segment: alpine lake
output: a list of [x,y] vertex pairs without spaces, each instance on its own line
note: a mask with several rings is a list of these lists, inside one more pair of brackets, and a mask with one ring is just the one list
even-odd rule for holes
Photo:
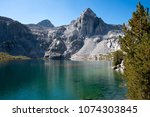
[[122,100],[126,99],[126,95],[127,89],[124,85],[125,83],[122,76],[119,72],[114,71],[111,67],[112,67],[112,61],[56,61],[52,60],[48,61],[40,60],[27,60],[25,61],[12,61],[4,63],[0,63],[0,100]]

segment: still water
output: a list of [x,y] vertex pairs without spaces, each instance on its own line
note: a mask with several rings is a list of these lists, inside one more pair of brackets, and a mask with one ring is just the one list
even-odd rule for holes
[[124,82],[121,75],[117,72],[111,69],[111,61],[96,61],[92,62],[88,61],[44,61],[40,60],[40,61],[31,60],[29,61],[16,61],[5,63],[0,63],[0,99],[11,100],[70,100],[93,99],[98,99],[102,100],[107,99],[126,99],[126,89],[124,86]]

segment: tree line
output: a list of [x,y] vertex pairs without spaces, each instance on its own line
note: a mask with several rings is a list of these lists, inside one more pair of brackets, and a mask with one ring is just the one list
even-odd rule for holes
[[[144,99],[150,99],[150,18],[149,9],[144,7],[141,3],[138,3],[137,8],[135,12],[133,12],[132,17],[129,21],[127,26],[124,23],[123,28],[124,36],[122,37],[120,37],[120,41],[121,49],[123,53],[123,56],[121,53],[115,54],[114,60],[115,64],[121,63],[121,61],[122,57],[123,57],[125,69],[124,72],[124,76],[127,82],[128,94],[128,98],[131,99],[143,100]],[[120,54],[121,56],[121,57],[119,56]]]

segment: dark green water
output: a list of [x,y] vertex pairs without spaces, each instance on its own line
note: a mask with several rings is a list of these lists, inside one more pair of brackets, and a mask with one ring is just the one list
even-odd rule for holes
[[93,99],[125,99],[126,92],[126,88],[123,87],[123,83],[122,76],[118,73],[112,70],[110,61],[91,62],[87,62],[80,61],[82,62],[72,61],[46,61],[48,62],[42,61],[18,61],[0,64],[0,99],[13,100],[59,100],[63,100]]

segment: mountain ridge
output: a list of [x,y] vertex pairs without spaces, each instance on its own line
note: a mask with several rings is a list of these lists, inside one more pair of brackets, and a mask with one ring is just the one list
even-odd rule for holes
[[[59,54],[60,55],[61,59],[63,55],[65,59],[66,55],[68,58],[68,56],[72,58],[73,55],[80,51],[81,48],[84,47],[84,46],[86,39],[91,37],[95,36],[95,38],[100,38],[97,40],[101,41],[104,39],[104,35],[105,36],[111,31],[116,30],[117,33],[117,30],[121,31],[122,27],[121,25],[113,25],[105,23],[102,19],[97,17],[95,13],[89,8],[87,9],[81,13],[81,14],[77,19],[72,21],[69,25],[61,26],[62,27],[57,27],[57,29],[51,29],[49,32],[49,33],[51,40],[55,40],[55,42],[57,43],[57,38],[59,37],[58,41],[61,39],[66,45],[67,46],[67,50],[63,50],[64,52],[64,54],[60,53],[56,51],[51,51],[50,47],[52,49],[51,45],[45,55],[45,57],[54,58],[55,52],[56,54],[57,59]],[[57,44],[56,43],[55,45],[53,48],[57,48]],[[106,49],[109,50],[109,48]],[[95,46],[97,45],[96,43]],[[122,35],[121,33],[120,35]]]
[[[95,13],[89,8],[87,8],[87,9],[83,11],[77,19],[72,21],[71,23],[67,25],[63,25],[58,27],[54,27],[54,25],[48,20],[44,20],[36,24],[31,24],[25,25],[23,26],[27,27],[36,38],[33,39],[38,42],[40,44],[40,48],[42,48],[42,51],[45,51],[45,56],[46,58],[55,59],[55,58],[59,59],[67,59],[74,58],[75,54],[76,56],[78,55],[83,56],[81,54],[84,47],[89,48],[84,46],[86,46],[90,45],[89,44],[85,45],[87,40],[91,40],[91,44],[96,45],[91,48],[95,49],[93,54],[92,53],[88,53],[88,57],[92,55],[96,52],[96,56],[101,53],[102,46],[99,46],[105,44],[106,45],[102,47],[109,51],[104,51],[103,55],[109,52],[114,51],[117,49],[113,49],[112,46],[113,44],[118,42],[118,36],[115,35],[122,35],[122,30],[121,32],[122,26],[120,25],[114,25],[105,23],[101,18],[97,17]],[[111,46],[106,49],[107,45]],[[96,51],[98,50],[95,48],[100,48],[100,50]],[[20,23],[22,26],[24,25]],[[112,37],[108,36],[112,35]],[[101,43],[102,43],[104,44],[100,44]],[[105,39],[105,43],[104,42]]]
[[32,34],[31,30],[25,25],[24,25],[19,22],[6,17],[0,17],[0,52],[4,52],[8,53],[12,55],[19,55],[28,56],[34,58],[43,56],[44,53],[42,52],[41,54],[42,49],[40,47],[39,43],[36,39],[36,36]]

